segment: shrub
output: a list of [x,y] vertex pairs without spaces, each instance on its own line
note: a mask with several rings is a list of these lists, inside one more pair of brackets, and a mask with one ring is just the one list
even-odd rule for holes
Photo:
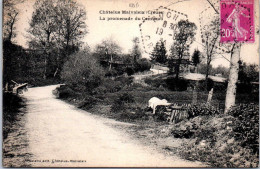
[[252,149],[254,153],[258,152],[259,148],[259,106],[254,104],[240,104],[242,105],[235,106],[230,110],[229,114],[236,118],[236,122],[234,124],[233,129],[235,133],[235,138],[239,141],[241,142],[241,146]]
[[135,102],[134,98],[131,94],[125,93],[124,93],[120,95],[119,96],[117,99],[115,99],[113,104],[111,108],[112,113],[113,112],[117,112],[116,113],[121,111],[125,111],[127,107],[126,108],[126,104],[130,103],[134,103]]
[[210,91],[211,89],[214,85],[214,81],[211,79],[209,77],[206,85],[206,81],[205,80],[201,81],[199,81],[199,83],[198,90],[203,91]]
[[58,92],[58,97],[64,99],[68,98],[74,95],[74,92],[69,86],[65,85],[61,85],[61,86],[57,88]]
[[99,100],[100,101],[99,99],[91,96],[88,96],[84,98],[83,101],[80,102],[78,106],[78,108],[82,108],[87,110],[93,108],[96,104]]
[[17,95],[11,94],[13,93],[3,93],[3,138],[6,139],[8,135],[8,134],[11,129],[13,122],[17,120],[17,118],[16,118],[20,111],[19,109],[24,106],[24,103],[22,98]]
[[188,108],[188,111],[187,109],[189,116],[189,118],[192,118],[198,116],[213,115],[218,114],[220,113],[218,109],[213,106],[212,106],[205,104],[201,104],[200,106],[196,105],[194,105]]
[[127,77],[121,76],[116,78],[115,77],[115,81],[117,81],[125,85],[130,85],[133,81],[133,77]]
[[150,70],[151,66],[151,62],[147,59],[145,58],[141,58],[143,59],[139,59],[134,65],[135,72],[142,72],[148,70]]
[[127,67],[125,71],[126,71],[127,75],[129,76],[133,75],[135,71],[134,70],[132,67]]
[[188,84],[188,82],[186,80],[182,79],[175,80],[177,79],[174,79],[176,78],[170,77],[166,79],[166,84],[168,89],[175,91],[183,91],[187,90]]
[[145,81],[145,83],[153,87],[158,88],[161,86],[166,86],[166,83],[164,81],[156,79],[147,78],[143,81]]
[[89,92],[100,85],[103,79],[104,75],[104,73],[101,67],[98,63],[95,57],[94,57],[90,54],[83,51],[80,51],[80,52],[70,55],[68,61],[64,64],[63,69],[61,73],[62,78],[65,82],[68,85],[73,89],[77,91],[85,92]]

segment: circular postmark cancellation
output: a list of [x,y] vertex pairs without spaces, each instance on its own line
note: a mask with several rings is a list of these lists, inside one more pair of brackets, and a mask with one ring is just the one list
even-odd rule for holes
[[241,43],[241,42],[248,43],[252,43],[255,41],[254,14],[254,0],[221,0],[220,3],[220,20],[221,18],[220,29],[221,30],[220,37],[221,37],[220,42],[225,43],[231,42],[232,43],[236,42]]
[[[160,7],[156,9],[156,11],[160,11],[159,17],[162,19],[158,20],[154,20],[150,21],[144,20],[139,25],[139,27],[141,35],[141,39],[144,50],[145,53],[150,54],[151,54],[155,45],[157,41],[163,41],[165,45],[166,46],[170,46],[173,40],[175,40],[176,33],[177,29],[177,25],[180,20],[187,20],[188,18],[187,14],[174,10],[170,9],[166,7],[160,6]],[[169,41],[168,43],[166,42]]]
[[220,11],[219,1],[215,1],[214,3],[208,4],[208,8],[207,6],[203,11],[200,12],[199,17],[200,37],[201,37],[202,45],[207,47],[212,48],[219,53],[230,53],[230,51],[231,47],[229,43],[223,43],[221,42],[220,21],[220,15],[219,11]]

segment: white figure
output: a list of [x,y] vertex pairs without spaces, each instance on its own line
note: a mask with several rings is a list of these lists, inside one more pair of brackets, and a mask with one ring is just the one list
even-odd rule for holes
[[158,105],[169,105],[172,103],[168,103],[166,99],[164,99],[162,100],[156,97],[152,97],[148,102],[148,107],[151,107],[153,110],[153,114],[155,114],[155,110]]

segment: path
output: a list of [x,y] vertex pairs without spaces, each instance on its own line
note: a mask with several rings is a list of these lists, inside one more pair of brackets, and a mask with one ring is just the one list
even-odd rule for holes
[[177,157],[175,158],[166,156],[147,146],[142,145],[122,131],[114,128],[106,123],[113,123],[114,120],[107,120],[78,109],[73,106],[58,99],[57,100],[51,91],[57,87],[56,85],[43,87],[31,88],[23,94],[27,101],[27,109],[25,129],[26,129],[28,138],[28,150],[32,157],[30,161],[31,166],[36,167],[73,167],[77,166],[82,167],[117,167],[121,166],[130,167],[188,167],[196,167],[203,166],[198,162],[191,162],[183,160]]

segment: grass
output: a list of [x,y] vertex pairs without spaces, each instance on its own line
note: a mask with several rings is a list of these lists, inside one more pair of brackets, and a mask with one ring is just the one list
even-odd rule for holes
[[3,93],[3,138],[6,139],[11,129],[12,125],[16,120],[16,118],[19,112],[20,112],[19,109],[23,107],[24,107],[24,103],[22,99],[18,96],[11,93]]
[[[134,126],[128,126],[124,129],[136,138],[143,140],[144,144],[149,144],[156,147],[158,150],[171,155],[178,155],[187,160],[198,160],[207,163],[213,167],[258,167],[258,154],[252,153],[249,148],[241,146],[241,140],[237,140],[234,134],[232,126],[226,126],[230,121],[234,121],[234,117],[228,115],[224,115],[221,111],[219,114],[207,115],[200,114],[196,117],[188,119],[176,124],[170,124],[164,121],[160,121],[147,107],[149,98],[156,97],[161,99],[165,99],[170,102],[180,104],[192,102],[192,92],[188,91],[172,91],[164,87],[156,87],[141,83],[128,83],[126,86],[121,83],[120,90],[111,90],[110,92],[100,93],[97,92],[91,95],[79,93],[65,87],[57,90],[62,100],[66,100],[89,112],[120,121],[134,123]],[[236,99],[237,103],[258,103],[258,93],[248,94],[242,94],[238,93]],[[212,105],[223,110],[225,98],[225,90],[214,92],[212,100]],[[208,92],[202,91],[198,91],[198,105],[207,102]],[[131,101],[123,101],[122,95],[127,94]],[[68,92],[65,97],[60,94]],[[161,77],[154,76],[155,79]]]

